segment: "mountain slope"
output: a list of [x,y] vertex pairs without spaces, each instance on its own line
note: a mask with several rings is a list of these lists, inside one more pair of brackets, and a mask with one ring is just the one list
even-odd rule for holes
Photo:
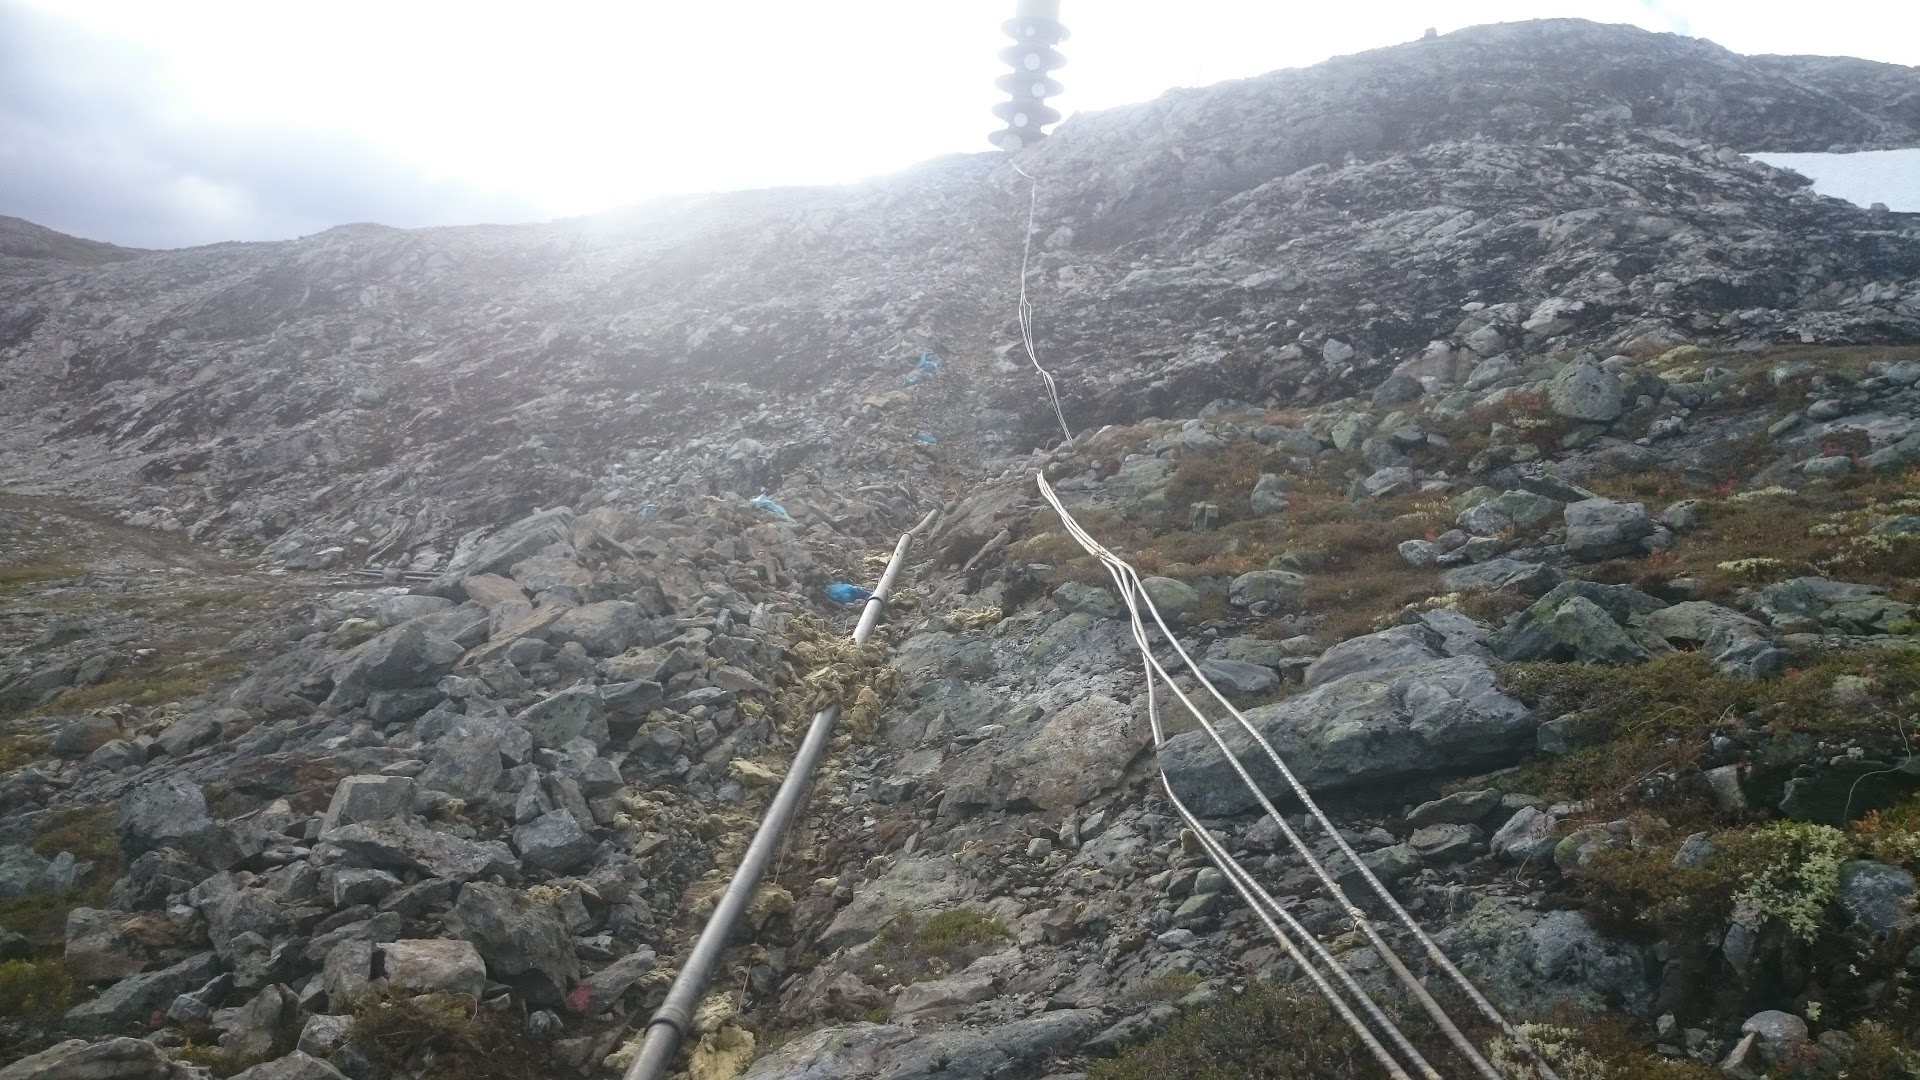
[[[1562,1075],[1897,1075],[1912,1068],[1920,786],[1907,742],[1920,687],[1920,222],[1827,199],[1739,152],[1912,144],[1919,71],[1824,57],[1741,57],[1701,41],[1562,20],[1486,27],[1078,118],[1017,161],[1040,185],[1027,295],[1075,437],[1062,442],[1015,322],[1030,187],[1000,155],[946,158],[866,185],[683,198],[551,225],[404,230],[353,224],[287,243],[214,246],[88,266],[0,259],[0,1053],[27,1075],[348,1075],[357,1080],[618,1073],[815,710],[837,700],[847,714],[809,803],[702,1008],[690,1069],[702,1080],[1149,1078],[1183,1074],[1377,1075],[1172,812],[1159,776],[1394,1016],[1444,1075],[1467,1075],[1307,864],[1311,854],[1373,912],[1333,842],[1284,804],[1305,851],[1259,814],[1214,744],[1159,694],[1171,738],[1156,747],[1136,647],[1108,578],[1035,495],[1041,472],[1084,526],[1137,565],[1181,644],[1313,788],[1353,850],[1496,1003],[1552,1051]],[[939,507],[874,648],[853,650],[831,583],[869,581],[901,528]]]

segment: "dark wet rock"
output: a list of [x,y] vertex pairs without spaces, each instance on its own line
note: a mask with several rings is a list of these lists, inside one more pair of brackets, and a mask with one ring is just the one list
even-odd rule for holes
[[93,999],[75,1006],[65,1014],[62,1026],[78,1035],[93,1036],[109,1034],[143,1023],[154,1010],[163,1009],[178,995],[202,986],[221,972],[220,960],[211,952],[196,955],[164,969],[131,976],[117,981]]
[[1913,876],[1899,867],[1867,860],[1854,860],[1843,864],[1840,871],[1840,890],[1839,901],[1841,908],[1875,935],[1883,937],[1897,933],[1913,923],[1915,884]]
[[466,884],[445,920],[449,932],[472,943],[485,961],[491,977],[518,987],[536,1003],[557,1003],[580,975],[570,937],[557,909],[514,889],[482,882]]
[[339,782],[321,822],[322,831],[330,830],[344,825],[399,820],[408,817],[414,796],[415,781],[407,776],[376,775],[348,776]]
[[1515,590],[1523,595],[1543,596],[1563,580],[1563,575],[1552,566],[1504,558],[1494,558],[1482,563],[1456,567],[1448,570],[1440,576],[1440,587],[1449,592]]
[[202,789],[184,776],[175,775],[154,782],[141,784],[123,801],[114,819],[122,850],[131,857],[162,847],[179,848],[206,866],[217,870],[233,866],[248,854],[246,847],[232,829],[212,818]]
[[1563,510],[1567,527],[1565,544],[1568,555],[1577,561],[1595,561],[1644,553],[1640,543],[1654,534],[1655,524],[1642,504],[1595,498],[1570,504]]
[[359,646],[347,655],[333,675],[334,685],[329,702],[345,709],[363,704],[373,691],[406,689],[431,686],[450,671],[465,650],[451,638],[428,627],[423,619],[417,619],[388,630]]
[[553,810],[516,828],[513,833],[513,845],[526,863],[540,869],[558,873],[576,869],[592,856],[599,845],[570,811],[562,808]]
[[1067,582],[1056,588],[1052,594],[1055,603],[1065,612],[1078,614],[1083,613],[1099,618],[1118,618],[1125,610],[1120,600],[1110,588],[1073,582]]

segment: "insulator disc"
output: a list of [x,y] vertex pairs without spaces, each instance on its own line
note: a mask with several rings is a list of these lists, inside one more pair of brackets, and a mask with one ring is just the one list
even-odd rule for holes
[[[1043,103],[1032,99],[1017,99],[995,105],[992,110],[995,115],[1008,122],[1011,127],[1024,130],[1053,124],[1061,118],[1061,114]],[[1024,117],[1025,123],[1016,121],[1016,117]]]
[[1069,39],[1069,31],[1060,23],[1052,20],[1029,18],[1016,18],[1003,23],[1003,31],[1010,37],[1024,43],[1057,44]]
[[1016,72],[999,77],[994,85],[1013,96],[1041,99],[1058,95],[1064,91],[1063,83],[1046,76],[1038,76],[1023,72]]
[[1016,45],[1002,49],[998,57],[1017,72],[1042,73],[1064,66],[1066,62],[1065,57],[1057,51],[1045,45]]

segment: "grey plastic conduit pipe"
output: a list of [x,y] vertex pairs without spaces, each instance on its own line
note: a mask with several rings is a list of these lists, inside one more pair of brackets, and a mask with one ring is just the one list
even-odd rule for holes
[[[692,1023],[693,1014],[740,918],[755,892],[804,797],[838,719],[840,707],[837,702],[817,713],[747,850],[692,949],[688,953],[664,1001],[649,1021],[641,1048],[624,1075],[624,1080],[663,1080]],[[851,637],[856,646],[865,644],[872,634],[914,538],[928,531],[938,514],[937,508],[901,537]]]

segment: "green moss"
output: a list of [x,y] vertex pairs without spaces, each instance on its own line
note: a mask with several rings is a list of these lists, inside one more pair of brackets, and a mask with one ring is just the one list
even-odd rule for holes
[[1180,999],[1205,981],[1202,976],[1191,972],[1184,972],[1166,975],[1144,982],[1135,989],[1132,996],[1138,1000],[1169,1001]]
[[965,948],[998,941],[1006,936],[1006,926],[1001,920],[976,909],[963,907],[940,912],[922,920],[909,915],[900,916],[881,933],[880,940],[883,946],[902,949],[915,956],[923,958],[950,957]]
[[224,1080],[262,1063],[280,1058],[292,1051],[294,1038],[290,1032],[286,1037],[284,1047],[277,1045],[264,1054],[254,1055],[243,1055],[221,1046],[195,1044],[189,1041],[171,1052],[175,1060],[206,1069],[215,1077]]
[[96,860],[117,858],[119,853],[118,840],[112,826],[115,809],[112,805],[102,805],[66,809],[56,813],[54,824],[43,830],[34,839],[31,846],[43,856],[52,857],[63,851],[72,853],[76,858]]
[[39,555],[8,563],[0,563],[0,599],[21,595],[34,586],[75,576],[83,572],[83,567],[65,558],[51,555]]
[[52,737],[36,733],[13,734],[0,737],[0,775],[45,759],[51,751]]
[[184,700],[206,692],[244,668],[248,658],[236,656],[217,656],[207,659],[189,662],[158,671],[139,671],[89,687],[72,690],[36,710],[40,713],[70,713],[112,704],[147,707]]
[[[1911,714],[1920,704],[1920,650],[1897,648],[1831,653],[1779,677],[1751,680],[1724,674],[1700,653],[1676,652],[1637,666],[1619,668],[1556,663],[1507,664],[1499,672],[1501,686],[1548,718],[1572,715],[1575,741],[1589,745],[1559,757],[1535,759],[1505,781],[1510,789],[1552,798],[1616,801],[1633,783],[1658,770],[1683,771],[1695,764],[1709,736],[1722,729],[1746,735],[1763,734],[1755,764],[1804,760],[1810,737],[1843,737],[1861,741],[1871,751],[1899,759],[1904,750],[1897,726],[1886,717]],[[1844,706],[1835,703],[1834,687],[1842,676],[1865,678],[1864,689]]]
[[1847,1058],[1843,1075],[1851,1080],[1907,1080],[1920,1074],[1920,1053],[1911,1048],[1887,1023],[1869,1020],[1855,1024],[1848,1033],[1852,1037],[1853,1051]]
[[24,935],[41,947],[54,947],[64,940],[65,925],[68,913],[76,907],[103,907],[112,884],[105,875],[96,872],[94,881],[87,886],[57,893],[37,893],[0,902],[0,927]]
[[0,963],[0,1015],[18,1017],[44,1017],[57,1015],[65,1011],[72,1001],[75,991],[72,981],[59,961],[50,959],[37,961],[14,960]]
[[963,907],[942,911],[924,918],[904,912],[894,918],[875,939],[876,967],[882,969],[885,978],[908,983],[943,976],[998,948],[1005,938],[1007,929],[1002,921],[976,909]]

